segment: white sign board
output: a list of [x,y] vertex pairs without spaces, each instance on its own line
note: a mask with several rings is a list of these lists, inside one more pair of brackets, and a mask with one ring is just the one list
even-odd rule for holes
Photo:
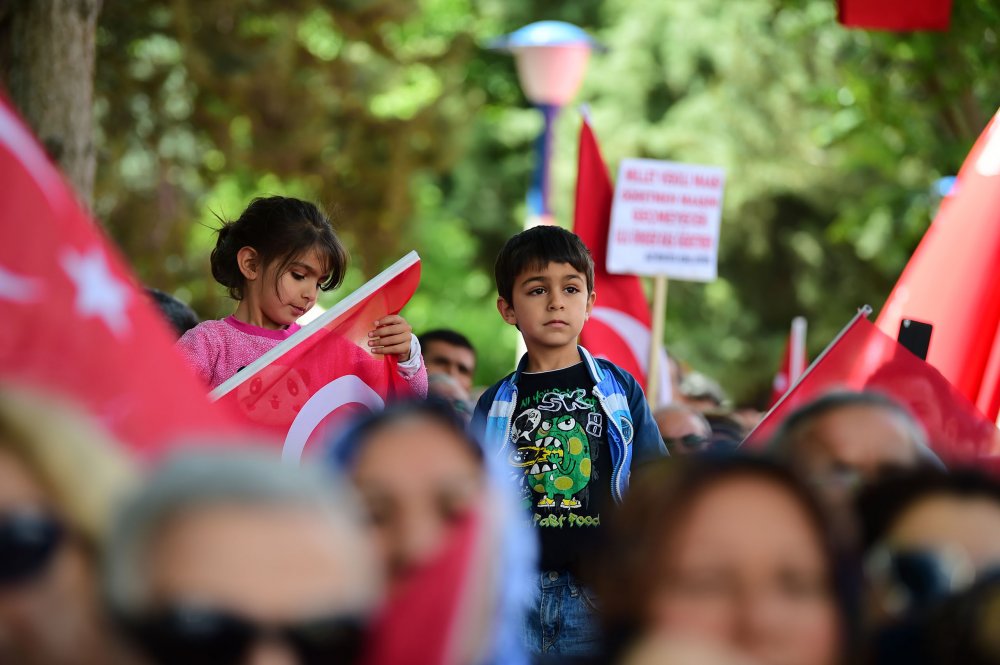
[[691,281],[711,281],[716,279],[720,223],[725,173],[722,168],[645,159],[626,159],[621,162],[615,190],[608,245],[607,266],[610,273],[660,276]]

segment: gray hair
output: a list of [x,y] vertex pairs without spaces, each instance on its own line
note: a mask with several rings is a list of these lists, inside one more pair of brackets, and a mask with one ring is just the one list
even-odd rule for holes
[[879,392],[838,390],[823,395],[798,408],[783,421],[768,444],[768,453],[779,459],[787,459],[809,429],[817,419],[839,409],[851,407],[865,407],[881,409],[895,416],[903,426],[921,462],[940,468],[944,466],[939,458],[930,448],[925,430],[907,409],[894,399]]
[[105,599],[114,611],[134,609],[144,596],[143,563],[148,549],[162,527],[174,517],[213,504],[299,507],[317,514],[318,519],[325,519],[332,530],[343,536],[343,547],[355,549],[358,568],[375,565],[362,531],[364,524],[357,501],[345,482],[339,482],[318,467],[296,466],[281,462],[277,453],[261,449],[217,449],[211,451],[183,452],[155,472],[125,506],[113,523],[103,573]]
[[652,414],[655,422],[660,417],[665,415],[680,414],[691,416],[697,420],[701,428],[711,436],[712,432],[712,427],[710,423],[703,413],[685,404],[678,402],[673,402],[656,409]]

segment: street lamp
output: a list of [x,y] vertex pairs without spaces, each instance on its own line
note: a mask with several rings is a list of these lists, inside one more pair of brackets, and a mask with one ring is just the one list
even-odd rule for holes
[[544,128],[536,143],[536,165],[528,195],[528,226],[553,223],[549,200],[550,168],[553,128],[559,109],[572,100],[582,83],[590,52],[601,47],[586,31],[574,25],[559,21],[540,21],[528,25],[495,41],[492,48],[514,54],[520,84],[528,100],[543,113]]

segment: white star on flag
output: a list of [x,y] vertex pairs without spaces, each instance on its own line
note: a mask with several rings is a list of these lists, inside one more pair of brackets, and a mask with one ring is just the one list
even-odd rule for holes
[[129,289],[112,274],[100,247],[95,247],[88,253],[79,253],[71,249],[62,254],[60,262],[67,275],[77,288],[75,306],[78,313],[84,317],[93,316],[101,318],[116,337],[122,337],[130,330],[130,322],[126,312],[130,295]]
[[43,290],[41,280],[31,278],[19,275],[0,266],[0,299],[22,303],[27,303],[41,299]]

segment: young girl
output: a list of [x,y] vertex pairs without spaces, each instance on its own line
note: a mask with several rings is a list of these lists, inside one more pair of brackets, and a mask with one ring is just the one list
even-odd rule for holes
[[[311,203],[292,198],[274,196],[254,200],[237,220],[225,223],[218,233],[217,244],[211,255],[212,274],[217,281],[228,288],[229,294],[239,303],[234,314],[224,319],[205,321],[185,333],[176,344],[204,381],[213,389],[300,329],[296,321],[315,304],[319,290],[331,290],[340,285],[346,272],[347,253],[337,237],[327,216]],[[401,316],[387,316],[377,322],[369,335],[368,345],[374,354],[397,356],[399,371],[416,395],[427,395],[427,378],[418,343],[408,323]]]

